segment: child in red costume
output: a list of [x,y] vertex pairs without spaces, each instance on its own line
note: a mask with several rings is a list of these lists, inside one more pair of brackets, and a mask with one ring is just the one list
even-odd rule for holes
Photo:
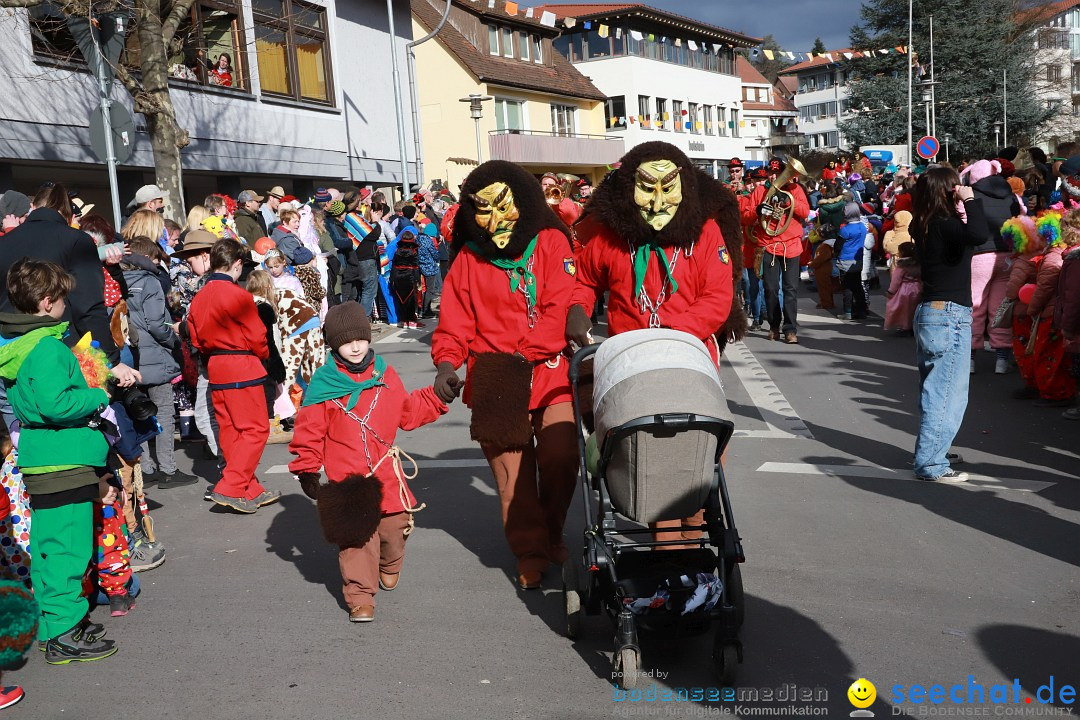
[[[398,429],[412,430],[435,421],[449,409],[429,387],[407,393],[397,373],[370,349],[371,331],[368,317],[358,302],[350,301],[329,309],[323,331],[333,357],[313,375],[297,418],[290,450],[297,458],[288,466],[297,476],[306,495],[317,500],[326,540],[339,545],[339,563],[343,580],[343,592],[352,622],[368,622],[374,619],[374,597],[378,588],[390,591],[396,588],[404,556],[405,542],[413,527],[412,513],[421,509],[406,484],[394,442]],[[331,485],[319,488],[319,472],[324,466]]]
[[[444,283],[440,322],[432,337],[432,356],[438,371],[434,390],[446,402],[460,390],[456,369],[468,362],[465,402],[473,409],[473,438],[478,440],[490,464],[500,496],[505,536],[518,561],[518,585],[524,589],[537,588],[549,563],[562,564],[566,551],[562,536],[564,520],[576,484],[577,454],[564,335],[565,319],[574,285],[575,264],[568,231],[547,205],[539,185],[526,171],[510,163],[492,160],[476,169],[464,183],[453,238],[456,256]],[[499,403],[491,414],[485,411],[500,381],[512,386],[505,390],[519,402]],[[485,377],[489,380],[479,398],[474,389]],[[515,427],[515,433],[502,433],[500,427]]]
[[226,467],[211,496],[215,503],[246,514],[255,513],[259,507],[279,500],[281,493],[265,489],[254,476],[270,431],[263,389],[266,374],[263,363],[269,356],[265,330],[251,294],[236,284],[248,251],[235,240],[223,239],[215,242],[210,253],[212,275],[191,303],[187,320],[192,346],[209,357],[207,370]]

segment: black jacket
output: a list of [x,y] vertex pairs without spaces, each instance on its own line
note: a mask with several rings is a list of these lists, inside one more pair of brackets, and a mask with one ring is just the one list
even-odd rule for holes
[[974,255],[991,252],[1006,251],[1010,249],[1001,236],[1001,228],[1005,221],[1020,214],[1020,206],[1006,179],[999,175],[991,175],[980,180],[972,186],[974,197],[982,200],[983,211],[987,221],[986,240],[972,250]]
[[94,241],[88,234],[70,227],[58,212],[49,208],[40,208],[32,211],[22,225],[12,230],[0,240],[0,277],[6,281],[0,283],[0,311],[13,313],[14,309],[8,297],[6,275],[13,264],[25,256],[53,262],[64,268],[75,277],[76,285],[67,300],[67,308],[63,319],[71,322],[72,330],[69,336],[77,339],[88,331],[112,363],[119,363],[119,352],[113,340],[104,300],[104,276]]

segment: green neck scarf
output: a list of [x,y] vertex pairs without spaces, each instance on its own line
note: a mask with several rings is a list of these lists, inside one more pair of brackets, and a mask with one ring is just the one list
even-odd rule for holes
[[302,407],[340,398],[347,395],[349,399],[344,403],[346,411],[352,409],[359,400],[361,394],[372,387],[386,385],[383,381],[386,371],[386,363],[380,356],[375,355],[373,361],[374,370],[371,378],[364,381],[357,381],[339,368],[337,361],[332,358],[313,373],[302,403]]
[[657,256],[671,286],[670,294],[673,295],[677,292],[678,286],[672,274],[671,265],[663,249],[653,243],[645,243],[636,248],[633,253],[634,297],[638,299],[643,291],[644,280],[647,273],[650,257],[653,253]]
[[523,278],[525,283],[525,290],[528,300],[529,307],[534,307],[536,303],[536,279],[534,274],[529,268],[529,262],[534,252],[538,238],[538,234],[530,242],[519,260],[512,260],[488,256],[473,243],[468,241],[467,246],[475,253],[499,268],[509,271],[511,293],[517,293]]

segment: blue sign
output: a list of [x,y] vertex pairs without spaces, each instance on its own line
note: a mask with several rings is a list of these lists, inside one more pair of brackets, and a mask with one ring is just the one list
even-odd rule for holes
[[918,141],[917,148],[917,152],[922,159],[930,160],[937,154],[940,148],[940,144],[936,138],[932,136],[926,136]]
[[887,164],[893,160],[893,152],[888,150],[867,150],[864,155],[870,160],[872,164]]

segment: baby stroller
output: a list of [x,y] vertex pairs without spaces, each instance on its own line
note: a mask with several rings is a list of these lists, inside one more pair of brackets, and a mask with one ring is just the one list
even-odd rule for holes
[[[717,626],[712,655],[719,682],[731,686],[743,654],[739,633],[745,611],[739,563],[745,561],[741,540],[735,527],[720,457],[734,431],[716,368],[703,343],[689,334],[672,330],[652,329],[627,332],[577,352],[569,366],[580,454],[580,470],[587,525],[582,554],[569,557],[563,568],[566,634],[573,639],[579,634],[583,615],[607,614],[615,624],[614,676],[627,689],[635,687],[641,665],[638,630],[674,639],[706,633],[713,624]],[[681,528],[705,531],[699,540],[657,540],[646,523],[687,518],[704,508],[704,525]],[[635,524],[616,522],[616,513]]]

